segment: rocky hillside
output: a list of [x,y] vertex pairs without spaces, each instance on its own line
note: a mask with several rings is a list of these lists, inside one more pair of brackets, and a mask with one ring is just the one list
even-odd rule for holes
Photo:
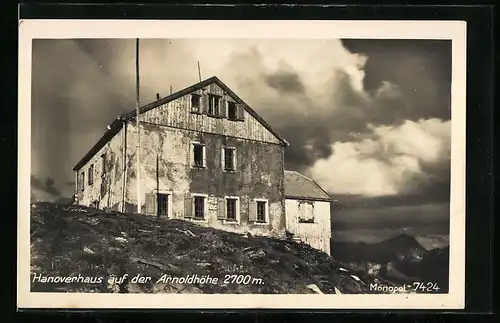
[[[34,203],[31,209],[31,253],[32,291],[148,293],[164,292],[169,293],[375,293],[369,289],[370,283],[380,282],[377,277],[353,270],[325,254],[306,245],[291,241],[252,236],[246,236],[198,226],[190,222],[103,211],[89,208],[46,203]],[[198,281],[190,282],[165,280],[165,277],[197,277]],[[136,279],[137,275],[143,276],[143,281]]]

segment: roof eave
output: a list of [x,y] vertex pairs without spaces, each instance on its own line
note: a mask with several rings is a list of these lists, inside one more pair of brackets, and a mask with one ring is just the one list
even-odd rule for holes
[[320,197],[304,196],[286,195],[285,194],[285,199],[304,200],[318,201],[331,202],[333,201],[333,199],[329,197]]
[[124,121],[121,117],[116,118],[110,126],[110,127],[104,134],[84,156],[80,160],[73,168],[73,171],[77,171],[89,161],[105,144],[108,141],[122,128]]

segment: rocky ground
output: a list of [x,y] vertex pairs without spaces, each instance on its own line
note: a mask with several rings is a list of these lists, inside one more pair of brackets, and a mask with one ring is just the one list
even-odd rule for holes
[[[109,212],[83,207],[44,203],[34,203],[31,208],[31,266],[32,280],[32,292],[43,292],[160,293],[307,293],[376,293],[369,288],[370,283],[381,282],[377,277],[361,271],[354,270],[310,246],[292,241],[253,236],[247,236],[203,227],[181,220],[170,220],[145,216]],[[158,281],[162,276],[183,277],[189,276],[218,278],[218,283],[186,283]],[[62,282],[42,282],[47,277],[81,277],[94,278],[92,282],[83,282],[69,279]],[[244,275],[246,282],[223,282],[227,275]],[[150,281],[143,283],[131,280],[137,275],[152,277]],[[111,282],[110,277],[122,278],[124,274],[129,274],[125,280]],[[95,277],[101,277],[102,281],[97,281]]]

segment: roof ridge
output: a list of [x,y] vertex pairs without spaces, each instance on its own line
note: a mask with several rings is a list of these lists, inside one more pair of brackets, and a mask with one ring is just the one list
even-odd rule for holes
[[[192,88],[196,88],[201,85],[201,86],[209,84],[213,82],[213,81],[217,81],[221,82],[217,76],[213,76],[196,83],[183,88],[160,99],[152,101],[139,107],[139,114],[142,114],[147,111],[158,106],[168,102],[174,99],[181,93],[183,93]],[[121,115],[121,118],[128,119],[133,118],[136,113],[136,109],[125,113]]]
[[[245,110],[278,139],[284,146],[289,146],[289,142],[277,132],[254,110],[223,82],[216,75],[189,86],[158,100],[153,101],[139,107],[139,114],[142,114],[161,105],[169,102],[198,89],[214,82],[225,90],[230,95],[236,99],[239,103],[244,105]],[[74,167],[73,170],[77,170],[82,166],[105,144],[105,140],[108,140],[114,136],[121,128],[125,122],[131,119],[134,119],[136,115],[136,108],[134,110],[124,113],[115,119],[103,135],[80,160]]]
[[[205,86],[214,82],[225,90],[228,94],[236,99],[239,103],[244,105],[245,110],[253,117],[256,119],[281,142],[286,146],[288,146],[291,144],[284,138],[268,123],[254,110],[243,100],[223,82],[216,75],[192,85],[182,89],[163,98],[159,100],[153,101],[139,108],[139,115],[177,98],[196,90],[199,87]],[[122,118],[127,119],[133,119],[136,114],[136,110],[134,110],[122,115]]]

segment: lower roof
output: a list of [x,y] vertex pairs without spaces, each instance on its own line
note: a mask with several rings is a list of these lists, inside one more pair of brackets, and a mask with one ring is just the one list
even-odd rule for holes
[[284,175],[284,182],[285,198],[292,199],[305,199],[323,201],[331,201],[332,199],[315,181],[304,175],[298,172],[285,170]]

